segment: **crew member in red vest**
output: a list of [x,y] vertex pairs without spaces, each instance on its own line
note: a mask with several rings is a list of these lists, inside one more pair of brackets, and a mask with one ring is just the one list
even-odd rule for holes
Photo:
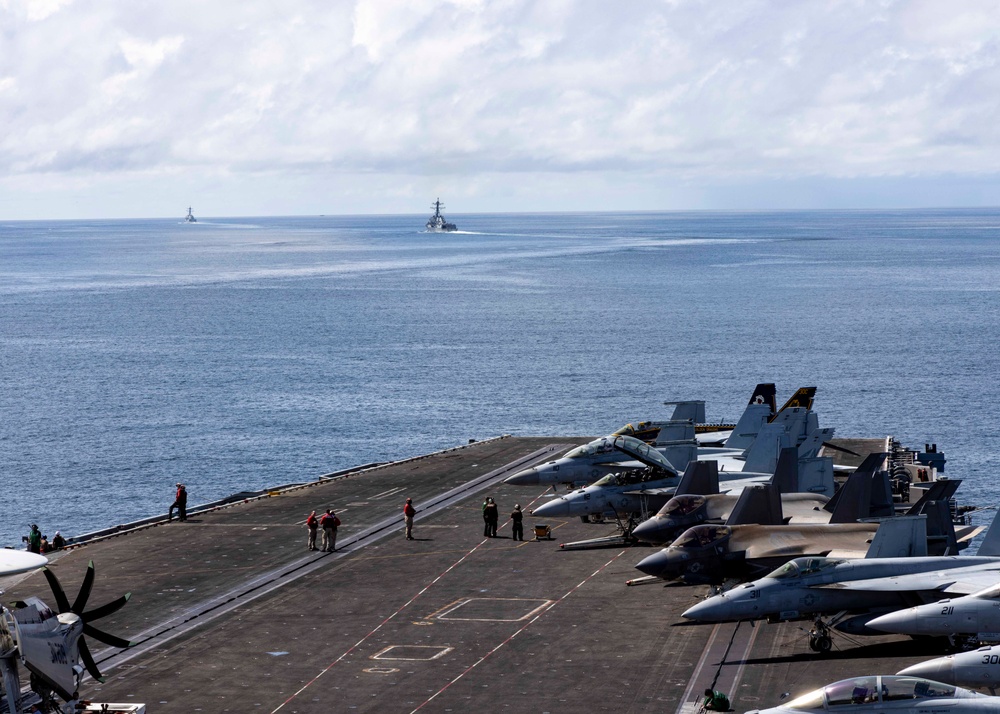
[[407,498],[403,509],[405,526],[406,540],[414,540],[412,533],[413,521],[416,511],[412,504],[412,498]]

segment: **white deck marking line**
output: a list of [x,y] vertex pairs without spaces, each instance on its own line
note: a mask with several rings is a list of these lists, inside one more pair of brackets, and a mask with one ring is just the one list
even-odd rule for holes
[[476,545],[419,591],[398,609],[387,617],[373,629],[332,662],[311,680],[273,710],[271,714],[275,714],[309,687],[333,667],[345,658],[370,638],[426,592],[446,575],[453,570],[486,543],[490,540],[485,538]]
[[701,656],[697,664],[690,677],[688,685],[681,698],[681,703],[677,710],[677,714],[684,714],[688,710],[689,699],[702,669],[703,669],[710,652],[722,626],[721,624],[716,624],[713,628],[704,648]]
[[551,603],[512,634],[487,653],[413,710],[409,714],[414,714],[428,704],[484,661],[511,641],[519,634],[559,604],[629,550],[624,549],[599,568],[556,600]]

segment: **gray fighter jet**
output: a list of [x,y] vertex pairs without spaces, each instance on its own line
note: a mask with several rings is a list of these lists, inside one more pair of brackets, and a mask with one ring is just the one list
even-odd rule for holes
[[929,677],[945,683],[978,689],[987,689],[994,694],[1000,685],[1000,646],[992,646],[932,659],[903,669],[898,674],[919,677]]
[[[809,644],[815,651],[826,651],[831,647],[830,630],[834,629],[856,635],[880,634],[866,625],[877,616],[902,608],[914,601],[934,602],[951,593],[973,592],[982,587],[983,579],[1000,578],[1000,527],[995,519],[982,543],[977,556],[899,557],[880,543],[880,537],[890,535],[892,529],[905,528],[914,523],[935,523],[928,531],[951,528],[950,514],[945,500],[928,500],[913,507],[928,514],[920,519],[896,518],[883,522],[866,558],[805,557],[792,560],[766,576],[707,599],[685,611],[682,617],[701,622],[719,622],[764,619],[772,622],[814,619]],[[980,529],[963,526],[955,535],[958,542],[971,538]],[[939,490],[926,496],[942,495]]]
[[966,714],[1000,712],[1000,699],[941,682],[912,676],[868,675],[839,681],[801,696],[777,707],[750,711],[746,714],[800,714],[804,712],[822,712],[833,711],[885,713],[896,712],[919,714],[943,713]]
[[951,585],[952,591],[973,587],[975,582],[991,582],[989,586],[972,594],[908,608],[877,617],[867,624],[872,629],[887,632],[911,635],[942,636],[960,635],[969,638],[974,638],[976,642],[1000,642],[1000,569],[970,575],[964,578],[960,586]]
[[[816,414],[805,407],[790,406],[774,415],[772,404],[758,403],[755,397],[747,407],[723,448],[699,447],[694,437],[692,421],[670,422],[664,425],[659,433],[656,447],[677,470],[683,471],[689,461],[700,459],[720,459],[720,471],[749,471],[773,473],[778,451],[774,449],[769,458],[759,457],[763,462],[753,462],[749,467],[750,454],[764,426],[770,423],[783,425],[796,444],[800,444],[819,427]],[[607,475],[628,470],[640,470],[645,467],[614,448],[615,435],[609,435],[572,449],[561,458],[518,472],[505,479],[504,483],[516,485],[590,484]],[[793,398],[788,404],[798,403],[803,400]]]
[[[664,402],[665,405],[674,406],[673,412],[668,422],[646,421],[626,425],[611,435],[628,435],[655,445],[675,438],[661,432],[661,427],[677,421],[692,421],[695,429],[695,438],[700,446],[725,447],[735,428],[736,424],[710,423],[706,422],[704,400],[690,401]],[[763,383],[756,386],[747,405],[767,405],[770,409],[769,422],[780,411],[794,407],[801,407],[811,409],[817,387],[804,387],[798,389],[779,411],[776,407],[776,389],[774,383]],[[735,438],[728,448],[744,448],[749,445],[751,435],[745,434]]]
[[[631,437],[620,436],[611,442],[612,448],[627,455],[645,467],[643,471],[628,471],[610,474],[591,485],[551,499],[532,511],[532,515],[542,517],[561,517],[609,514],[620,516],[624,514],[647,514],[665,504],[674,493],[681,477],[656,449]],[[769,424],[764,427],[747,457],[745,470],[723,472],[728,479],[747,479],[768,480],[775,473],[779,448],[790,440],[783,424]],[[813,458],[822,444],[832,436],[833,429],[817,429],[801,447],[790,449],[805,459]],[[832,487],[832,470],[829,481]]]

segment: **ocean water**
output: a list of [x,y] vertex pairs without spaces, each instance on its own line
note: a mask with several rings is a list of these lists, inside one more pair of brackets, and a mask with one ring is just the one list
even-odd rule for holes
[[997,406],[1000,398],[1000,210],[629,213],[502,215],[451,215],[461,233],[422,234],[424,216],[209,219],[190,225],[171,220],[0,223],[0,470],[3,486],[0,545],[16,545],[31,523],[72,535],[166,511],[177,480],[187,483],[194,505],[248,489],[301,480],[362,463],[402,458],[505,433],[520,435],[602,435],[632,420],[666,417],[668,399],[705,398],[710,419],[737,417],[756,382],[775,381],[782,401],[798,386],[816,385],[819,420],[842,436],[895,436],[910,446],[934,442],[947,454],[947,475],[965,480],[959,498],[989,507],[998,502]]

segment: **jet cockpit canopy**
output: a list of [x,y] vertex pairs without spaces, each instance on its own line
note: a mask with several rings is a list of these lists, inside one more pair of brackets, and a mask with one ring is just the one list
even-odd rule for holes
[[660,515],[675,517],[685,516],[695,512],[700,509],[705,505],[706,501],[705,497],[700,495],[682,495],[673,497],[660,511]]
[[902,700],[911,700],[933,698],[955,698],[957,687],[917,677],[901,676],[877,676],[873,675],[842,680],[813,691],[799,697],[786,704],[781,708],[804,711],[824,709],[824,704],[828,707],[848,705],[873,704]]
[[654,466],[666,471],[676,473],[676,469],[657,449],[642,441],[629,436],[622,435],[615,438],[613,444],[614,448],[648,465]]
[[688,529],[672,543],[671,547],[691,549],[702,549],[728,538],[732,532],[731,527],[712,525],[699,525]]
[[598,439],[579,446],[566,453],[564,457],[569,459],[595,456],[614,452],[615,450],[611,439],[606,437]]
[[765,576],[774,579],[792,579],[813,574],[830,569],[847,561],[842,559],[815,557],[803,557],[792,560]]

